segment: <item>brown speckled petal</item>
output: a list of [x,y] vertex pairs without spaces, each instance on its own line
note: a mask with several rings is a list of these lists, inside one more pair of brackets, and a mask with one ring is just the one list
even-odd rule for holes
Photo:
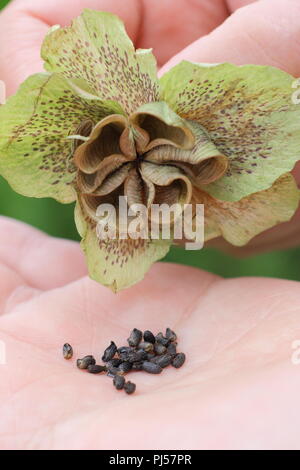
[[59,73],[68,78],[84,78],[89,85],[92,91],[102,99],[115,101],[121,104],[127,114],[134,112],[141,104],[159,100],[159,87],[156,72],[156,61],[150,50],[135,50],[134,46],[126,33],[124,25],[118,17],[109,13],[85,9],[81,15],[73,21],[71,26],[65,28],[53,27],[45,39],[42,48],[42,57],[45,61],[45,66],[48,71]]
[[217,65],[199,64],[183,61],[164,75],[160,81],[163,99],[183,118],[198,121],[209,133],[210,137],[222,155],[228,156],[230,166],[224,176],[203,189],[216,198],[235,202],[248,195],[268,188],[283,174],[291,170],[300,158],[300,106],[292,101],[292,88],[295,78],[282,71],[273,67],[251,65],[239,66],[226,63]]

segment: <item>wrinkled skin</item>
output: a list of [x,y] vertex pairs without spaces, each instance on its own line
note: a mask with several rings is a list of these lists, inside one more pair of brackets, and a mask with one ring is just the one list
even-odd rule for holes
[[[199,270],[172,265],[156,264],[144,281],[133,288],[116,295],[87,278],[84,259],[77,244],[50,238],[22,224],[3,218],[0,223],[0,339],[6,343],[7,365],[0,365],[1,377],[0,448],[5,449],[127,449],[244,448],[300,449],[298,426],[300,416],[299,405],[300,368],[291,363],[293,341],[300,338],[299,283],[268,279],[244,279],[224,280]],[[0,76],[7,82],[10,93],[27,75],[41,70],[38,50],[49,24],[66,23],[84,7],[112,10],[125,20],[130,34],[138,46],[146,47],[152,45],[161,65],[179,52],[165,67],[183,58],[204,62],[226,61],[275,65],[296,76],[300,74],[299,49],[299,3],[295,0],[262,0],[239,10],[247,1],[183,1],[176,2],[179,21],[174,23],[174,15],[164,15],[157,5],[150,11],[149,2],[144,1],[142,29],[140,2],[131,0],[131,9],[122,1],[65,1],[58,5],[56,1],[16,0],[0,17],[0,30],[6,40],[0,41]],[[181,350],[187,353],[187,362],[182,369],[166,369],[160,377],[137,373],[129,375],[137,384],[137,394],[130,397],[113,389],[109,378],[87,375],[62,358],[61,347],[66,340],[73,345],[76,356],[92,353],[98,357],[112,338],[123,343],[132,327],[160,330],[170,325],[178,332]],[[248,250],[295,245],[299,239],[299,214],[294,220],[258,237]],[[207,37],[201,38],[225,20],[229,12],[234,14]],[[198,38],[191,46],[179,53],[182,48]],[[166,0],[161,8],[172,2]],[[124,431],[130,425],[131,432]]]

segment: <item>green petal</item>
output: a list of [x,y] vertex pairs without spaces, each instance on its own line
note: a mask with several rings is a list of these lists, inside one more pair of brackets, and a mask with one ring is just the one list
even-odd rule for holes
[[300,107],[292,102],[292,85],[294,78],[282,71],[271,67],[250,65],[244,66],[237,66],[230,64],[208,65],[191,63],[183,61],[161,78],[162,97],[181,117],[198,121],[209,133],[220,153],[228,157],[230,162],[229,170],[222,178],[203,189],[216,198],[235,202],[248,195],[268,188],[283,174],[291,170],[300,158]]
[[75,211],[75,218],[77,227],[82,239],[81,245],[86,256],[90,277],[96,281],[110,288],[116,292],[131,286],[141,280],[154,262],[162,258],[168,253],[171,243],[169,240],[149,240],[137,239],[99,241],[96,232],[96,226],[88,219],[84,215],[78,202]]
[[271,188],[251,195],[237,202],[228,202],[217,200],[202,191],[195,190],[194,197],[194,202],[200,203],[204,204],[205,212],[205,238],[208,240],[222,235],[227,241],[236,246],[242,246],[249,242],[253,237],[266,230],[280,223],[289,221],[297,209],[300,198],[300,194],[295,181],[292,175],[288,173],[284,175],[275,182]]
[[55,74],[37,74],[28,78],[20,88],[16,95],[10,98],[7,103],[0,108],[0,172],[17,192],[30,197],[52,197],[63,203],[74,201],[76,197],[72,185],[76,170],[73,162],[74,140],[67,137],[76,134],[76,130],[81,123],[87,120],[97,122],[111,112],[120,112],[120,107],[112,102],[103,102],[96,97],[91,97],[78,87],[79,83],[75,86],[68,80]]
[[42,49],[42,57],[45,61],[46,70],[63,74],[66,78],[84,78],[94,92],[103,100],[113,100],[121,104],[127,113],[135,111],[141,104],[157,100],[159,87],[156,75],[156,62],[151,50],[135,50],[133,45],[126,33],[124,25],[119,18],[107,12],[99,12],[86,9],[81,15],[73,21],[71,26],[66,28],[56,27],[49,32],[45,39]]

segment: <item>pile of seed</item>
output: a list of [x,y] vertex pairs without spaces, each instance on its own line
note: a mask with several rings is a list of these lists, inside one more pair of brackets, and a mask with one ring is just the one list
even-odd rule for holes
[[[156,336],[149,330],[143,332],[135,328],[131,333],[128,339],[128,346],[117,347],[113,340],[104,352],[102,358],[103,364],[98,366],[94,357],[89,355],[77,360],[77,367],[87,371],[92,374],[106,373],[108,376],[113,378],[113,383],[116,389],[120,390],[124,389],[127,394],[131,394],[136,390],[136,385],[129,381],[125,381],[125,375],[131,371],[144,371],[153,374],[160,374],[164,368],[170,365],[176,368],[181,367],[185,361],[185,353],[177,353],[177,335],[168,327],[164,336],[160,331]],[[73,356],[73,349],[71,345],[67,343],[63,347],[63,355],[65,359],[71,359]]]

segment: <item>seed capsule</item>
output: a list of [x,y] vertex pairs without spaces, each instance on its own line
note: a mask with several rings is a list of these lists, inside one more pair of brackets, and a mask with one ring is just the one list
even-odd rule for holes
[[96,365],[91,364],[91,365],[88,366],[88,372],[92,374],[98,374],[107,371],[107,370],[106,366]]
[[67,343],[65,345],[64,343],[63,350],[63,357],[67,360],[71,359],[73,356],[73,349],[71,345]]
[[159,343],[155,343],[154,348],[154,350],[156,354],[161,355],[165,353],[167,349],[163,344]]
[[158,374],[162,372],[162,368],[158,365],[155,363],[147,361],[146,360],[143,364],[143,370],[149,373],[154,374]]
[[163,334],[161,332],[156,335],[156,342],[160,343],[164,346],[168,346],[169,342],[169,340],[163,336]]
[[102,359],[104,362],[108,362],[109,361],[113,358],[117,351],[117,347],[113,341],[111,341],[111,344],[106,348],[102,357]]
[[176,341],[177,337],[177,336],[174,331],[173,331],[169,328],[167,328],[166,331],[165,337],[171,342],[172,342]]
[[131,333],[128,339],[127,340],[129,345],[133,347],[137,347],[141,341],[142,339],[142,332],[139,330],[135,328],[134,328]]
[[168,353],[157,358],[156,363],[156,364],[162,368],[164,368],[170,365],[172,361],[172,358]]
[[172,342],[172,344],[171,342],[167,348],[167,353],[171,355],[172,356],[176,355],[177,354],[177,350],[176,343]]
[[179,368],[184,364],[185,360],[185,354],[183,353],[179,353],[173,358],[172,363],[173,367],[178,368]]
[[78,359],[77,362],[77,367],[80,369],[88,369],[88,366],[91,365],[95,365],[96,363],[96,361],[93,356],[89,355],[81,359]]
[[154,348],[152,343],[146,342],[141,342],[139,346],[139,348],[143,349],[144,350],[148,353],[149,352],[153,352],[153,350]]
[[124,361],[126,362],[122,362],[119,366],[118,369],[118,373],[123,374],[127,373],[128,372],[132,369],[132,363],[128,362],[130,361]]
[[123,389],[125,384],[125,379],[124,377],[119,375],[115,375],[113,381],[113,383],[116,389],[119,390]]
[[143,338],[145,342],[148,342],[154,344],[155,342],[155,337],[151,331],[147,330],[146,330],[143,335]]
[[127,394],[131,394],[135,392],[136,388],[136,385],[133,383],[129,381],[125,383],[124,388],[124,389]]

